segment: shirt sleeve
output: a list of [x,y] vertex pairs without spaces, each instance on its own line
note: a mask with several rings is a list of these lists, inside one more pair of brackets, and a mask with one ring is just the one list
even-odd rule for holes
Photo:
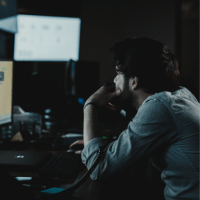
[[125,110],[121,110],[120,113],[122,116],[126,117],[126,111]]
[[[90,176],[92,180],[101,180],[113,175],[114,174],[122,171],[129,167],[131,167],[139,161],[139,159],[149,155],[154,151],[158,149],[165,144],[172,142],[176,139],[177,133],[177,127],[174,119],[172,114],[165,104],[155,99],[153,99],[146,102],[140,106],[136,115],[133,119],[129,124],[126,130],[121,133],[117,140],[111,143],[106,147],[104,151],[104,155],[95,169]],[[82,162],[90,169],[97,155],[97,151],[100,146],[104,144],[103,139],[99,137],[92,140],[86,145],[82,152]]]

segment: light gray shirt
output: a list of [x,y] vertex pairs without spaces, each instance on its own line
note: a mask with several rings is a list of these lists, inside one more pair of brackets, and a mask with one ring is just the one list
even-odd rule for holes
[[[139,159],[145,156],[148,156],[153,165],[161,171],[161,179],[165,182],[166,186],[164,192],[165,199],[168,200],[182,199],[195,200],[199,200],[199,139],[200,117],[200,104],[191,92],[187,89],[181,86],[180,89],[172,93],[170,92],[160,92],[148,97],[139,108],[136,115],[129,124],[126,130],[121,133],[117,140],[109,144],[104,151],[104,156],[91,175],[91,180],[102,180],[135,165]],[[99,137],[91,140],[84,148],[81,155],[82,161],[87,167],[89,169],[92,165],[97,155],[98,147],[104,145],[104,140]]]

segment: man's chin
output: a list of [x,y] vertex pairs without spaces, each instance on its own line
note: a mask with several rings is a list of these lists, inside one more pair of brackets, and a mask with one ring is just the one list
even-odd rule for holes
[[119,107],[126,111],[129,111],[133,109],[131,102],[131,101],[126,100],[128,99],[121,99],[119,102]]
[[117,102],[117,106],[122,109],[126,111],[128,110],[129,107],[130,109],[130,105],[126,102],[122,100],[120,100]]
[[124,105],[125,106],[121,105],[123,106],[120,106],[123,110],[127,112],[129,109],[129,107]]
[[126,110],[130,109],[131,105],[129,101],[126,100],[128,99],[125,99],[120,96],[120,97],[114,99],[109,103],[111,103],[116,106],[126,111]]

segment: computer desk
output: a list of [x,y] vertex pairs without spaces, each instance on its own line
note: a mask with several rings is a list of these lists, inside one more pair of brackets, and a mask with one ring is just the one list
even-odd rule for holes
[[[134,193],[139,191],[136,189],[137,185],[134,186],[134,182],[128,171],[127,171],[113,177],[100,181],[94,181],[89,177],[79,188],[74,191],[74,194],[68,199],[94,200],[121,199],[128,199],[131,197],[135,196]],[[87,167],[83,166],[78,175],[77,178],[73,179],[59,179],[59,183],[55,187],[63,188],[66,189],[74,185],[77,181],[81,179],[83,175],[87,172]],[[17,177],[15,176],[22,177],[39,177],[39,173],[36,171],[8,171],[12,176]],[[34,188],[28,188],[31,190],[36,194],[39,194],[38,188],[36,191]],[[53,154],[57,152],[53,151],[49,151]],[[41,189],[39,190],[43,190],[45,189]]]
[[[134,197],[142,196],[144,194],[143,187],[143,180],[138,179],[138,177],[135,177],[134,173],[132,173],[131,169],[127,169],[122,172],[117,174],[112,177],[108,178],[105,180],[98,181],[94,181],[89,177],[79,188],[74,191],[74,194],[68,199],[95,200],[101,200],[122,199],[139,199]],[[79,173],[79,174],[76,179],[59,179],[59,185],[55,186],[58,187],[66,189],[72,186],[83,177],[84,174],[88,171],[86,167],[87,166],[83,166]],[[39,177],[39,173],[36,171],[8,171],[12,176],[33,177]],[[54,154],[59,151],[49,151],[47,152],[52,152],[52,154]],[[25,149],[29,151],[35,149]],[[35,192],[31,187],[30,189],[34,192]]]

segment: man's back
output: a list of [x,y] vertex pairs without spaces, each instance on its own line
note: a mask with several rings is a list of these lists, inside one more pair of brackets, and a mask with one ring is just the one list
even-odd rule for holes
[[179,199],[199,199],[199,141],[199,119],[200,110],[199,103],[196,99],[185,87],[173,93],[167,92],[164,94],[159,93],[154,96],[154,95],[147,100],[154,99],[154,98],[158,99],[167,106],[173,117],[176,124],[177,130],[177,136],[174,142],[166,148],[163,148],[163,151],[153,155],[150,159],[155,166],[162,171],[161,178],[166,183],[166,187],[164,191],[165,198],[170,200],[178,198]]

